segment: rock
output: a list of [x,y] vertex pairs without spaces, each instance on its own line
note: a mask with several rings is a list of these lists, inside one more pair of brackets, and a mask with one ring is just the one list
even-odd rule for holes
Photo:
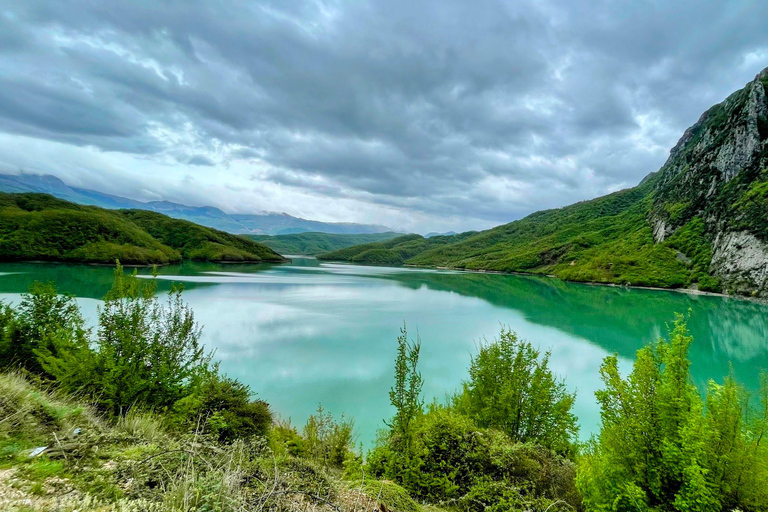
[[749,232],[734,232],[724,234],[717,237],[713,245],[714,249],[711,265],[711,272],[720,278],[729,291],[737,293],[750,293],[755,290],[759,296],[768,294],[768,243],[760,240]]

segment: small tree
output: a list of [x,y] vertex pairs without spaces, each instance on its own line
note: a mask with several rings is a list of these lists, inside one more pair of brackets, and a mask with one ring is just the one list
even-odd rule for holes
[[[675,510],[682,511],[758,510],[768,502],[768,469],[764,463],[768,455],[764,441],[768,416],[768,399],[759,410],[752,409],[745,394],[732,376],[721,385],[710,382],[705,402],[691,381],[688,350],[693,340],[687,329],[684,317],[678,316],[667,340],[662,340],[638,351],[632,372],[623,380],[619,374],[617,356],[607,357],[600,369],[605,388],[596,393],[601,409],[602,426],[599,436],[591,442],[580,464],[578,482],[587,510]],[[768,397],[768,383],[763,376],[762,396]]]
[[[113,285],[99,311],[97,335],[93,349],[85,341],[66,344],[60,342],[52,345],[56,350],[45,348],[38,350],[44,369],[57,379],[64,389],[70,391],[84,391],[97,398],[102,408],[114,414],[125,413],[132,405],[166,408],[189,393],[189,387],[195,380],[208,374],[211,357],[200,343],[200,332],[191,310],[181,299],[182,288],[173,286],[164,305],[155,295],[156,284],[154,280],[140,280],[135,273],[126,275],[117,261]],[[72,304],[71,318],[79,318],[76,305]],[[81,325],[81,320],[71,320],[70,324],[76,327]],[[51,302],[44,294],[40,301]]]
[[211,357],[200,343],[201,330],[195,322],[192,310],[182,301],[182,287],[172,287],[164,306],[155,296],[156,280],[141,282],[136,273],[126,275],[118,262],[115,271],[114,283],[99,313],[98,344],[98,373],[101,377],[102,397],[104,404],[115,413],[126,410],[137,402],[153,407],[168,407],[185,395],[185,389],[195,378],[203,376],[208,369]]
[[342,468],[349,455],[353,453],[354,435],[354,420],[345,418],[343,414],[337,422],[330,413],[325,411],[320,404],[315,415],[310,415],[302,431],[304,450],[309,457],[328,467]]
[[11,309],[6,307],[2,315],[4,324],[3,333],[5,347],[1,356],[5,365],[19,365],[32,372],[47,377],[54,377],[44,360],[50,356],[56,357],[63,356],[70,351],[87,348],[90,332],[86,326],[74,297],[59,294],[52,283],[34,282],[30,288],[29,293],[24,294],[15,314]]
[[413,422],[422,411],[423,403],[421,396],[423,381],[420,373],[417,368],[420,353],[421,341],[417,334],[416,342],[409,342],[405,322],[397,339],[398,346],[395,364],[395,384],[389,392],[390,402],[396,408],[396,413],[392,421],[388,424],[396,446],[405,450],[405,454],[409,453],[411,443]]
[[550,352],[543,355],[528,342],[519,339],[515,333],[503,327],[498,339],[481,345],[479,352],[472,360],[469,370],[470,378],[463,385],[463,392],[456,397],[454,404],[458,410],[472,418],[479,427],[500,429],[516,442],[535,442],[562,453],[570,450],[577,432],[576,418],[571,411],[576,395],[568,393],[563,382],[555,378],[548,366]]

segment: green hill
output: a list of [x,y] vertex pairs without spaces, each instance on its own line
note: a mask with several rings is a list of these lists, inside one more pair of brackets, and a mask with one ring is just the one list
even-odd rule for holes
[[766,96],[768,73],[767,68],[744,88],[704,113],[696,124],[685,132],[663,167],[636,187],[563,208],[537,212],[523,219],[482,232],[426,239],[414,235],[376,244],[367,244],[321,255],[323,259],[341,260],[375,264],[401,264],[464,269],[553,275],[566,280],[675,288],[684,287],[768,297],[768,103]]
[[357,245],[387,240],[399,236],[399,233],[392,232],[365,234],[335,234],[320,232],[306,232],[297,234],[275,235],[246,235],[247,237],[268,247],[281,254],[310,255],[312,256]]
[[368,243],[318,255],[318,259],[325,260],[347,261],[365,264],[392,265],[399,265],[405,263],[415,256],[425,251],[458,241],[463,237],[471,236],[475,232],[469,232],[452,236],[435,236],[427,238],[417,234],[410,234],[401,236],[382,242]]
[[97,207],[78,205],[43,194],[0,194],[0,261],[14,261],[33,260],[112,264],[117,259],[126,264],[167,264],[184,259],[218,261],[285,261],[280,255],[263,245],[244,238],[151,212],[136,210],[108,210]]

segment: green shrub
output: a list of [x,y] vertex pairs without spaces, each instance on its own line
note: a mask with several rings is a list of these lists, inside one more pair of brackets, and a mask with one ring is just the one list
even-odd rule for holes
[[461,412],[471,418],[480,427],[493,428],[503,431],[514,441],[538,443],[561,453],[571,452],[577,429],[576,419],[571,411],[576,395],[568,393],[563,382],[556,379],[549,368],[549,351],[543,355],[528,342],[519,339],[515,333],[503,327],[498,339],[482,345],[478,354],[473,357],[469,370],[470,378],[464,384],[462,393],[455,398],[454,405]]
[[236,380],[213,373],[206,377],[194,392],[176,402],[173,407],[173,414],[180,422],[194,428],[197,424],[202,424],[206,433],[214,434],[220,442],[229,443],[238,438],[245,438],[253,436],[266,437],[272,422],[272,415],[266,402],[259,400],[251,400],[252,392],[248,386]]
[[420,508],[418,504],[414,501],[405,489],[394,483],[386,481],[377,481],[367,480],[362,486],[363,493],[371,499],[379,503],[384,505],[385,509],[392,512],[419,512]]
[[760,408],[753,409],[744,392],[730,376],[721,386],[711,382],[704,404],[699,392],[692,383],[689,368],[688,350],[693,340],[688,332],[683,318],[679,316],[669,338],[639,350],[630,375],[624,379],[619,375],[617,356],[606,357],[600,371],[606,388],[596,393],[601,406],[602,425],[599,436],[590,443],[580,462],[578,482],[587,510],[628,509],[698,511],[741,510],[761,510],[768,501],[768,469],[760,461],[768,460],[768,448],[760,441],[768,432],[768,376],[763,375]]
[[320,404],[316,413],[309,417],[302,431],[302,451],[304,455],[320,463],[324,466],[342,469],[346,461],[352,452],[354,439],[354,421],[343,416],[337,421],[331,414],[324,411]]
[[74,297],[66,295],[58,295],[53,284],[34,282],[30,288],[29,293],[22,295],[22,300],[15,312],[5,305],[0,313],[0,366],[20,366],[31,372],[48,377],[54,377],[46,367],[44,360],[45,356],[58,357],[63,352],[87,347],[89,333]]

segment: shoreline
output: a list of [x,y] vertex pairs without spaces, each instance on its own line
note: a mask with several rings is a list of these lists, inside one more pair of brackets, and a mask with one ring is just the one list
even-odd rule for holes
[[[528,272],[514,271],[505,271],[474,269],[467,269],[454,267],[440,266],[430,266],[407,264],[403,264],[402,267],[455,271],[460,272],[484,274],[511,275],[556,279],[566,283],[587,285],[590,286],[605,286],[621,288],[644,290],[676,292],[694,296],[708,296],[748,301],[768,305],[768,298],[746,296],[748,295],[730,294],[718,292],[712,292],[689,288],[670,288],[612,283],[591,281],[576,281],[564,279],[552,274],[540,274]],[[374,266],[383,266],[381,265],[371,265]]]

